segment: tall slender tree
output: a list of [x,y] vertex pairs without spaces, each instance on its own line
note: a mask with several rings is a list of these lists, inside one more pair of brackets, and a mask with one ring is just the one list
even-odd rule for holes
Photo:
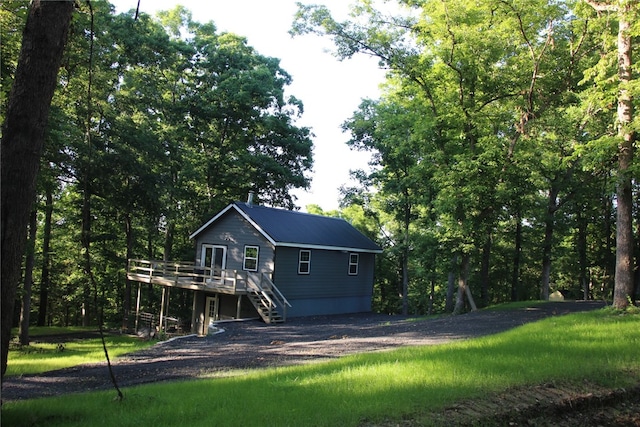
[[634,103],[633,90],[631,84],[634,80],[632,54],[633,49],[632,22],[637,22],[638,12],[638,0],[614,0],[608,1],[586,0],[599,13],[613,13],[618,22],[617,37],[617,74],[618,78],[617,93],[617,111],[616,118],[618,142],[617,151],[616,220],[616,261],[613,306],[622,309],[629,305],[634,288],[633,225],[632,217],[633,201],[632,187],[633,173],[634,145],[637,134],[634,122]]
[[2,210],[1,229],[1,286],[2,292],[1,359],[2,379],[6,371],[8,353],[16,291],[20,274],[20,268],[25,245],[27,223],[34,198],[36,181],[51,101],[56,86],[58,73],[74,5],[71,1],[46,1],[34,0],[31,5],[23,34],[21,51],[12,88],[10,93],[2,135],[1,180],[2,184],[0,205]]

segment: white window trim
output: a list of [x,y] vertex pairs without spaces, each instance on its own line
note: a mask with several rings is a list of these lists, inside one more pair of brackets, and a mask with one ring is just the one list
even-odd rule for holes
[[[298,273],[298,274],[302,274],[306,275],[310,274],[311,254],[311,250],[307,250],[301,249],[299,252]],[[302,259],[302,254],[303,252],[308,253],[308,260],[304,261]],[[301,271],[301,266],[304,264],[308,265],[307,266],[307,271]]]
[[[349,259],[348,257],[349,262],[348,269],[348,275],[354,276],[358,275],[359,267],[359,254],[355,253],[349,253]],[[351,267],[355,265],[355,273],[352,273],[351,268]],[[355,255],[356,262],[352,264],[352,257],[354,257]]]
[[[246,245],[244,248],[243,259],[243,270],[248,271],[258,271],[259,247],[259,246],[250,245]],[[251,257],[247,257],[247,249],[252,249],[250,248],[256,249],[256,256],[255,258]],[[255,259],[255,269],[251,269],[247,268],[247,260],[250,259],[252,260]]]

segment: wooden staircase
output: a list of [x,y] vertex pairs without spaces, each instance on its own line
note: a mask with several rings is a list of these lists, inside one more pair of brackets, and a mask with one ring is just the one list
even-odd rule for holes
[[249,276],[247,282],[247,296],[254,306],[258,313],[265,323],[271,324],[284,323],[286,320],[286,309],[291,306],[284,296],[280,292],[267,275],[261,274],[259,278],[254,275]]

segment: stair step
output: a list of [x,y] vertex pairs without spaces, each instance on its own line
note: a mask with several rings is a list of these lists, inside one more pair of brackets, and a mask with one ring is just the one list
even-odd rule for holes
[[[284,318],[281,314],[277,309],[270,309],[265,305],[267,301],[264,300],[261,295],[256,292],[248,293],[247,295],[251,302],[252,302],[258,313],[265,323],[273,324],[280,323],[284,323]],[[270,294],[274,295],[269,292],[266,293]]]

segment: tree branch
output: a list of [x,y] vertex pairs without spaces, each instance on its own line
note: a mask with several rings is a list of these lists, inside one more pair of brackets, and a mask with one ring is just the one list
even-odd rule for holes
[[618,6],[614,4],[606,3],[601,2],[596,0],[585,0],[585,2],[599,12],[606,12],[604,11],[613,12],[617,12],[618,10]]

